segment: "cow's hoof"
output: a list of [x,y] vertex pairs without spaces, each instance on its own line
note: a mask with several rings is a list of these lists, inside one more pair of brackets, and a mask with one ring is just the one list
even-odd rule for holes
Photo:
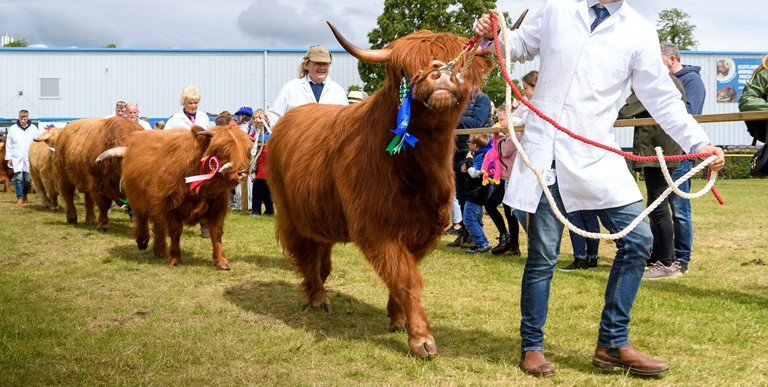
[[149,240],[149,237],[148,237],[142,241],[138,241],[137,239],[137,246],[139,250],[143,250],[142,251],[147,249]]
[[168,260],[167,261],[170,266],[177,266],[181,263],[181,259],[179,258],[168,258]]
[[389,330],[391,332],[402,332],[406,330],[405,328],[405,324],[403,323],[390,323]]
[[97,225],[97,230],[100,231],[105,232],[109,230],[109,225],[99,225],[98,227]]
[[435,342],[430,340],[416,345],[411,345],[411,351],[413,355],[420,359],[428,360],[438,355],[437,347]]
[[216,263],[215,266],[218,270],[227,270],[225,271],[231,270],[231,268],[228,262],[222,262],[220,263]]
[[67,223],[70,224],[75,224],[77,223],[77,219],[75,218],[67,218]]
[[331,312],[332,310],[331,306],[329,303],[325,302],[321,302],[319,303],[314,303],[310,304],[310,306],[313,310],[318,311]]

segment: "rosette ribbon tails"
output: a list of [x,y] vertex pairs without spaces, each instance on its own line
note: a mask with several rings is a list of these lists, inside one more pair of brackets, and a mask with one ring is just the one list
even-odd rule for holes
[[397,127],[391,131],[396,134],[385,150],[391,155],[398,153],[402,150],[406,150],[408,145],[414,147],[415,143],[419,141],[416,137],[407,132],[407,129],[410,121],[411,113],[412,89],[411,85],[405,86],[408,81],[404,78],[402,83],[400,92],[401,96],[401,103],[398,111],[397,120]]
[[[209,180],[215,176],[219,172],[220,168],[220,162],[217,156],[209,156],[201,161],[201,174],[199,175],[189,176],[185,178],[185,183],[190,185],[190,191],[194,191],[195,193],[199,193],[200,188],[205,181]],[[202,174],[205,168],[206,160],[210,171],[206,174]]]

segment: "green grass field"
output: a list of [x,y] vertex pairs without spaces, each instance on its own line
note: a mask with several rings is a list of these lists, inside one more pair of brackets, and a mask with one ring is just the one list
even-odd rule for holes
[[[727,202],[720,207],[710,195],[692,202],[696,241],[689,272],[679,279],[643,283],[632,314],[631,340],[638,349],[669,362],[672,371],[660,380],[635,378],[618,372],[600,372],[591,365],[606,279],[614,250],[611,243],[601,242],[599,270],[555,274],[546,333],[546,356],[558,368],[556,377],[542,381],[523,374],[516,366],[519,356],[519,292],[524,259],[469,255],[444,245],[452,239],[447,236],[420,266],[425,280],[423,301],[441,354],[429,362],[408,357],[405,333],[387,333],[386,289],[354,245],[336,245],[333,254],[334,269],[327,282],[333,310],[329,313],[305,309],[305,297],[297,290],[298,278],[284,260],[274,238],[274,219],[229,213],[223,242],[233,268],[229,273],[213,269],[210,242],[199,237],[197,228],[186,229],[182,238],[182,266],[170,267],[147,251],[138,251],[130,237],[131,225],[126,214],[116,209],[111,218],[112,229],[106,233],[97,232],[94,225],[66,225],[63,213],[45,211],[34,194],[27,206],[16,206],[13,193],[0,194],[0,386],[77,385],[410,385],[612,385],[768,386],[768,265],[768,217],[768,180],[728,180],[716,185]],[[571,262],[569,237],[564,233],[561,264]],[[485,227],[490,238],[497,236],[489,220]]]

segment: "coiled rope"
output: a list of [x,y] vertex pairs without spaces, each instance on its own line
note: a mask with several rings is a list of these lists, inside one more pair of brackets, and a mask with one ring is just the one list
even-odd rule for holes
[[[664,156],[660,147],[656,147],[657,156],[639,156],[600,144],[578,135],[563,127],[540,111],[524,97],[509,76],[511,59],[508,49],[505,53],[503,61],[498,36],[498,20],[501,19],[504,42],[508,41],[508,30],[504,17],[498,17],[501,13],[493,10],[490,15],[495,33],[494,45],[501,72],[507,83],[505,98],[507,117],[511,116],[511,92],[533,112],[559,130],[578,140],[636,161],[659,161],[662,172],[669,186],[666,190],[624,229],[616,233],[608,234],[587,232],[575,226],[560,212],[542,175],[533,165],[519,142],[507,124],[507,134],[514,143],[523,162],[535,175],[555,215],[570,231],[587,238],[613,240],[619,239],[627,235],[640,223],[673,192],[686,199],[698,198],[704,195],[710,190],[718,201],[723,205],[723,200],[714,187],[717,172],[710,172],[707,185],[697,193],[689,194],[679,190],[678,186],[687,180],[716,160],[717,156],[713,154],[700,153],[685,155]],[[676,181],[672,181],[665,161],[693,159],[696,158],[706,158],[702,162]],[[467,44],[465,50],[473,47],[479,36],[475,36]]]

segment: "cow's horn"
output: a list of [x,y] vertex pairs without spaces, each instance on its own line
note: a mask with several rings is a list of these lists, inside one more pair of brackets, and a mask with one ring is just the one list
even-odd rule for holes
[[46,131],[38,136],[38,137],[33,140],[36,142],[42,142],[48,140],[52,135],[53,134],[49,131]]
[[98,163],[104,160],[105,159],[112,157],[123,157],[127,148],[128,147],[116,147],[107,150],[103,152],[96,158],[96,162]]
[[358,59],[366,62],[377,63],[385,63],[389,61],[390,53],[390,49],[364,49],[355,45],[350,42],[340,34],[333,24],[328,21],[327,22],[335,37],[345,50]]
[[528,13],[528,9],[526,8],[522,13],[517,20],[512,26],[510,29],[511,30],[515,30],[519,28],[527,14]]

